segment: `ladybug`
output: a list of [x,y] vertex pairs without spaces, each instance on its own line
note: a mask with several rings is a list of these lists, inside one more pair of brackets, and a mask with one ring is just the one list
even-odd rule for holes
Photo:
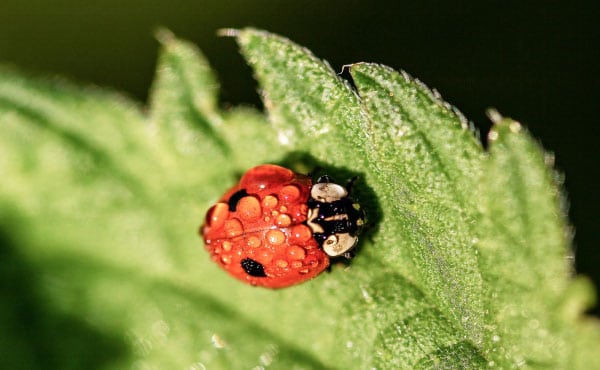
[[238,184],[225,193],[219,201],[207,211],[205,223],[199,229],[213,261],[234,277],[251,285],[273,288],[281,288],[297,284],[313,278],[329,267],[331,257],[351,257],[364,223],[364,211],[348,195],[352,180],[347,187],[336,184],[327,176],[319,177],[314,184],[310,177],[276,165],[264,164],[250,169],[243,175]]

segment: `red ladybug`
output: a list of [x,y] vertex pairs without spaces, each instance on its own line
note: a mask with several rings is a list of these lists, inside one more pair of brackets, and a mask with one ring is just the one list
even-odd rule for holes
[[332,182],[328,176],[321,176],[314,184],[310,177],[296,173],[283,167],[268,164],[255,167],[245,173],[238,184],[224,194],[222,198],[207,212],[205,224],[199,229],[212,260],[234,277],[249,284],[273,288],[282,288],[303,282],[316,276],[328,267],[330,257],[344,256],[350,258],[352,249],[356,246],[364,221],[364,214],[359,205],[350,198],[346,188]]

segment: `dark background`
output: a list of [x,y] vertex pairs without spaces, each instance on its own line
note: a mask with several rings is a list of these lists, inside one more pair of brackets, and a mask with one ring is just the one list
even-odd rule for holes
[[50,74],[58,74],[120,90],[145,102],[153,76],[158,45],[152,36],[157,27],[164,26],[199,45],[217,71],[223,87],[222,98],[224,104],[260,104],[251,72],[239,55],[234,41],[217,37],[216,30],[225,27],[255,26],[284,35],[313,51],[339,71],[343,64],[362,61],[378,62],[407,71],[441,92],[445,99],[460,109],[485,136],[490,124],[484,113],[486,108],[494,106],[502,113],[523,122],[546,148],[556,154],[557,168],[565,174],[571,221],[575,227],[576,265],[578,271],[592,277],[600,285],[600,261],[598,224],[600,211],[598,176],[600,97],[600,4],[599,0],[560,2],[489,1],[464,3],[435,1],[404,2],[398,1],[309,0],[299,1],[229,1],[137,0],[79,1],[71,0],[45,1],[2,0],[0,4],[0,62],[15,64],[25,70]]

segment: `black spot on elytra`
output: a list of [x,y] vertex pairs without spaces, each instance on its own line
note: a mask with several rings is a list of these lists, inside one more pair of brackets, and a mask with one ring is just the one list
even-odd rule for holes
[[228,202],[229,210],[231,212],[235,212],[237,207],[238,202],[244,197],[248,195],[247,191],[244,189],[242,189],[231,195]]
[[264,271],[264,268],[262,264],[252,259],[248,258],[244,258],[241,262],[241,265],[245,272],[251,276],[256,277],[266,277],[266,275]]

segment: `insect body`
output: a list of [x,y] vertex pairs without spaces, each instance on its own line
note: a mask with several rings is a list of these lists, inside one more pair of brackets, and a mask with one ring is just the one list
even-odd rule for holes
[[330,257],[344,256],[349,258],[358,241],[358,236],[364,223],[364,213],[350,197],[347,188],[332,182],[328,176],[320,177],[315,183],[308,177],[279,166],[266,164],[255,167],[245,173],[238,184],[228,191],[223,196],[207,213],[205,223],[200,230],[207,249],[213,260],[234,277],[250,284],[272,288],[280,288],[300,283],[315,277],[329,266]]

